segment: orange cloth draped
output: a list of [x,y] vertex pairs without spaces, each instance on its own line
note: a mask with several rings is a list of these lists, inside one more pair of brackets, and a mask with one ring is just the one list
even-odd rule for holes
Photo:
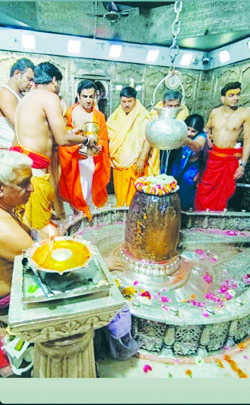
[[[91,220],[91,214],[88,206],[83,196],[80,178],[80,174],[78,162],[82,157],[78,154],[78,145],[72,146],[59,146],[59,155],[61,167],[61,175],[59,183],[59,194],[64,200],[69,202],[76,208],[80,210]],[[92,200],[95,206],[102,207],[107,202],[108,196],[106,187],[110,178],[110,166],[107,129],[104,114],[95,108],[93,110],[93,121],[99,125],[100,129],[98,136],[99,138],[98,145],[102,145],[102,151],[100,155],[94,156],[95,169],[94,171],[92,185]],[[79,105],[77,102],[66,111],[67,126],[73,128],[72,121],[72,114],[75,107]]]
[[136,190],[134,186],[134,181],[139,177],[143,175],[155,175],[159,174],[159,150],[151,148],[143,173],[139,175],[136,171],[136,163],[142,151],[145,140],[145,134],[147,125],[149,122],[149,113],[137,99],[136,104],[130,113],[126,115],[121,106],[120,106],[112,113],[107,122],[109,138],[110,155],[113,169],[114,187],[117,202],[117,206],[130,205],[130,203]]
[[138,177],[136,173],[136,164],[133,164],[132,166],[126,169],[117,169],[113,168],[113,177],[115,193],[116,194],[117,206],[123,206],[125,202],[127,206],[129,206],[136,191],[136,189],[134,185],[134,183]]
[[44,169],[48,168],[51,162],[50,158],[44,155],[42,155],[36,152],[33,152],[19,145],[17,145],[9,148],[9,150],[14,151],[18,151],[16,152],[22,153],[26,155],[31,158],[33,162],[32,167],[33,168],[40,169]]
[[200,184],[198,184],[198,187],[195,200],[195,209],[200,211],[208,209],[215,211],[220,211],[226,208],[228,199],[235,193],[236,184],[233,176],[239,165],[238,161],[242,154],[242,148],[219,148],[214,145],[212,149],[209,153],[209,158],[207,162],[207,167]]

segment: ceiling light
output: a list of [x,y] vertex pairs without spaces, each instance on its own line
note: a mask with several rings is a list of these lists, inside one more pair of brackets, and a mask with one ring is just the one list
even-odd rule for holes
[[230,55],[228,51],[226,50],[221,51],[219,52],[219,56],[221,63],[225,63],[229,61],[230,59]]
[[81,46],[81,42],[78,40],[69,40],[68,43],[68,53],[75,54],[79,54],[80,52]]
[[250,41],[249,40],[247,44],[248,44],[249,51],[250,49]]
[[109,52],[109,57],[116,58],[118,58],[120,56],[122,49],[122,45],[111,45]]
[[21,38],[22,47],[28,49],[34,49],[36,48],[35,37],[34,35],[27,35],[23,34]]
[[190,64],[192,60],[193,56],[191,53],[186,53],[182,55],[180,62],[181,65],[186,66]]
[[149,62],[155,62],[157,59],[159,54],[159,50],[149,50],[147,54],[146,61]]

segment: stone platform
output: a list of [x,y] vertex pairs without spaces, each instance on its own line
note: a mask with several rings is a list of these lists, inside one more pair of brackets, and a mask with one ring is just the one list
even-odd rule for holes
[[161,277],[153,278],[149,275],[143,275],[135,269],[131,271],[131,265],[125,264],[119,252],[124,240],[124,235],[127,207],[117,208],[109,207],[104,209],[99,209],[94,212],[92,223],[84,220],[78,234],[96,244],[104,258],[109,258],[113,254],[120,258],[122,271],[113,270],[112,275],[120,285],[120,289],[128,301],[133,317],[133,336],[139,343],[141,350],[157,354],[162,357],[185,356],[211,356],[221,351],[225,346],[232,347],[250,337],[250,295],[248,274],[250,273],[250,250],[249,246],[250,236],[250,214],[226,211],[222,213],[214,212],[183,212],[181,235],[178,252],[182,260],[189,264],[190,274],[183,283],[172,288],[168,285],[171,275],[167,278]]

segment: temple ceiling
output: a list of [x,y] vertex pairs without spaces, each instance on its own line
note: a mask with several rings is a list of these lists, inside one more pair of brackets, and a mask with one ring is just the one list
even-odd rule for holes
[[[14,27],[23,29],[74,35],[83,37],[122,41],[134,43],[170,46],[172,42],[172,33],[171,28],[175,17],[174,6],[174,1],[122,1],[108,2],[83,0],[65,1],[0,1],[0,26]],[[178,38],[179,47],[208,51],[212,50],[244,38],[250,36],[250,0],[229,0],[223,1],[199,0],[184,0],[180,18],[181,23]]]

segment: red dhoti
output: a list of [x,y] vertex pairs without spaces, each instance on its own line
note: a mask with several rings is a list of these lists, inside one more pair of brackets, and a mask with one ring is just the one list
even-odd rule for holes
[[49,166],[51,162],[51,161],[47,156],[43,155],[40,154],[27,149],[19,145],[15,145],[10,147],[9,150],[14,151],[25,154],[26,155],[31,158],[33,162],[32,167],[32,168],[47,169]]
[[207,162],[207,167],[200,184],[198,186],[194,205],[196,210],[202,211],[203,210],[209,209],[213,211],[220,211],[226,208],[228,199],[235,193],[236,183],[233,176],[239,165],[238,161],[242,155],[242,148],[219,148],[214,145],[212,149],[209,153],[209,158]]

